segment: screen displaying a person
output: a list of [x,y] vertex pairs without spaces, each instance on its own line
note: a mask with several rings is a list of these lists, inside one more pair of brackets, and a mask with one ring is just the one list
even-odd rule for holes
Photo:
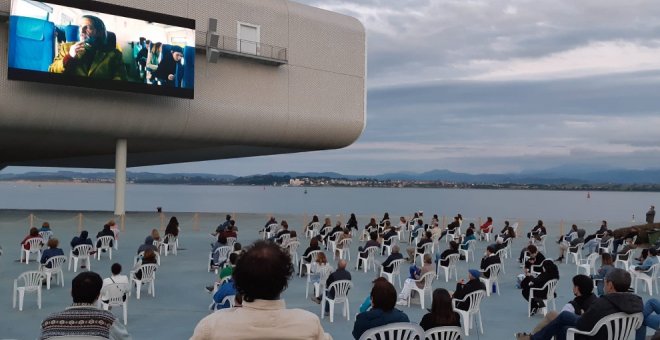
[[183,49],[179,46],[175,45],[171,47],[170,53],[164,53],[161,61],[157,69],[154,74],[157,79],[162,85],[172,87],[181,87],[181,83],[183,76],[184,69],[182,64],[183,54]]
[[80,29],[79,33],[80,41],[60,44],[58,52],[49,68],[49,72],[53,73],[57,73],[101,79],[114,80],[127,80],[127,74],[125,66],[122,59],[122,54],[117,48],[114,39],[109,39],[105,24],[100,18],[90,15],[83,15],[80,21]]

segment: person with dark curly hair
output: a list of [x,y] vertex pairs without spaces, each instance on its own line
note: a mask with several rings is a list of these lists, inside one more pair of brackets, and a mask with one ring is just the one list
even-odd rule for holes
[[259,338],[278,339],[330,339],[329,335],[323,331],[319,318],[315,314],[301,309],[287,309],[285,303],[281,298],[281,294],[287,287],[294,270],[289,253],[275,243],[263,241],[257,241],[247,249],[246,253],[239,257],[232,275],[237,294],[242,298],[242,307],[225,309],[214,313],[201,320],[195,328],[191,340],[214,339],[255,339]]

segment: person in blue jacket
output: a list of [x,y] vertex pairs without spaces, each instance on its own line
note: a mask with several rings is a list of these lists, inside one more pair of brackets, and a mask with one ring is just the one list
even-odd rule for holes
[[397,297],[396,290],[392,284],[383,278],[382,280],[378,279],[374,280],[374,285],[371,291],[371,309],[357,315],[352,334],[355,339],[359,339],[366,330],[392,323],[403,322],[409,322],[408,316],[403,312],[395,308]]

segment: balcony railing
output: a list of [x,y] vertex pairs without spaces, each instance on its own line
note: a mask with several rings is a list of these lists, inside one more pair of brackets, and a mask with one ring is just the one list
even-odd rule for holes
[[[279,65],[286,64],[288,61],[287,48],[252,41],[228,36],[219,35],[218,43],[217,46],[208,45],[203,47],[217,50],[222,55],[233,57],[239,57],[252,59],[256,61],[274,65]],[[198,32],[198,36],[204,33],[202,32]]]

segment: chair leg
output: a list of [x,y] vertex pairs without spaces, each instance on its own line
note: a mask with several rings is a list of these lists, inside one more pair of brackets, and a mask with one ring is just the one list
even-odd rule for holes
[[483,334],[484,334],[482,320],[481,314],[479,309],[478,313],[479,319],[480,333]]
[[152,297],[156,298],[155,297],[155,282],[153,279],[151,282],[151,289]]
[[321,306],[321,319],[323,319],[325,315],[325,308],[324,308],[326,301],[325,292],[322,297]]
[[50,290],[50,284],[51,276],[52,276],[51,272],[47,272],[45,276],[46,276],[46,280],[47,290]]
[[127,301],[124,301],[123,304],[123,313],[124,325],[127,325]]
[[335,305],[334,300],[331,302],[329,302],[329,310],[330,322],[333,323],[334,317],[334,309]]
[[76,256],[74,259],[74,273],[76,273],[78,268],[78,259]]
[[41,309],[42,307],[42,291],[40,286],[37,290],[38,304],[38,308]]

